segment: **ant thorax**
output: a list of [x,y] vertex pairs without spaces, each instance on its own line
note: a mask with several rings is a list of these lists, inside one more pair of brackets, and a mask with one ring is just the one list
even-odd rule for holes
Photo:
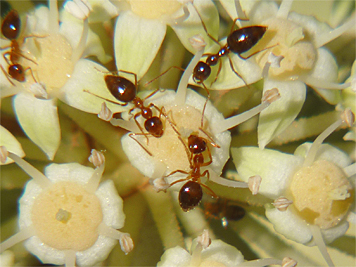
[[[164,107],[164,115],[161,116],[164,124],[164,134],[159,138],[149,137],[147,142],[145,136],[135,136],[137,139],[152,155],[151,157],[141,146],[126,134],[122,139],[123,148],[131,163],[145,175],[151,178],[157,178],[176,170],[180,170],[188,172],[191,170],[190,161],[188,157],[186,149],[179,137],[187,144],[189,135],[194,133],[206,139],[211,138],[220,148],[214,147],[208,144],[212,159],[212,164],[209,165],[209,169],[220,175],[222,169],[229,157],[229,147],[231,140],[230,132],[226,131],[218,134],[214,134],[214,129],[218,128],[219,123],[224,119],[223,115],[214,107],[208,102],[204,113],[203,130],[200,130],[201,126],[202,112],[206,99],[198,94],[191,90],[187,91],[186,101],[184,105],[175,105],[175,93],[172,89],[157,93],[152,101],[159,108]],[[209,156],[204,154],[207,162]],[[209,133],[209,138],[205,135]],[[172,128],[172,124],[175,129]]]

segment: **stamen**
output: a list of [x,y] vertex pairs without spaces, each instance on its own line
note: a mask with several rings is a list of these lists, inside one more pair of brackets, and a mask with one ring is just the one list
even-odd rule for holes
[[238,18],[243,20],[237,20],[235,21],[239,23],[239,27],[244,27],[250,24],[249,23],[249,22],[243,19],[247,19],[247,18],[243,10],[242,9],[241,5],[239,0],[235,0],[235,6],[237,15],[237,19]]
[[301,75],[300,74],[299,79],[312,87],[321,88],[331,90],[340,90],[348,88],[351,84],[350,82],[344,83],[340,83],[330,82],[318,79],[311,76],[305,75]]
[[346,121],[344,120],[350,120],[345,118],[351,118],[353,116],[349,114],[353,114],[351,110],[350,109],[346,109],[341,115],[341,117],[345,117],[341,118],[335,122],[322,132],[315,140],[311,146],[307,154],[303,164],[304,167],[312,165],[315,159],[316,155],[317,152],[324,140],[340,126]]
[[318,48],[325,45],[326,44],[335,39],[341,35],[348,30],[349,30],[356,25],[356,16],[354,13],[353,16],[345,23],[339,27],[334,29],[331,31],[327,33],[325,33],[315,38],[315,44],[316,48]]
[[297,266],[297,261],[296,261],[293,259],[289,257],[284,257],[282,261],[281,267],[293,267]]
[[126,255],[133,250],[134,246],[134,244],[132,239],[128,233],[123,233],[120,238],[119,241],[121,249],[125,254]]
[[88,18],[86,18],[83,23],[83,30],[81,38],[76,48],[74,49],[73,50],[72,54],[71,61],[75,63],[76,62],[81,58],[85,49],[85,47],[87,40],[89,28],[88,23]]
[[293,201],[290,200],[285,197],[282,196],[278,198],[272,203],[279,211],[283,212],[286,211],[288,207],[292,204],[293,204]]
[[59,30],[59,19],[58,11],[57,0],[52,0],[50,1],[49,2],[49,30],[51,34],[58,34]]
[[201,253],[203,249],[202,245],[199,242],[194,249],[192,253],[192,257],[190,262],[190,266],[200,266],[201,262]]
[[114,118],[110,120],[110,122],[112,125],[117,127],[117,126],[131,132],[138,133],[136,132],[140,132],[140,130],[136,124],[132,121],[126,121],[122,119],[116,119]]
[[271,103],[280,98],[279,94],[278,89],[274,88],[273,89],[266,91],[262,99],[263,102],[259,105],[243,113],[226,119],[219,125],[220,127],[217,132],[213,133],[215,134],[223,132],[231,128],[235,127],[243,122],[244,122],[256,115],[268,107]]
[[261,176],[257,175],[249,177],[248,182],[248,186],[253,196],[258,194],[262,179]]
[[89,162],[90,162],[96,167],[103,165],[105,162],[105,158],[104,154],[92,148],[90,157],[88,158]]
[[206,249],[211,243],[211,240],[209,235],[209,231],[206,229],[204,229],[202,234],[197,237],[197,241],[202,247],[202,248]]
[[184,14],[180,17],[174,19],[173,22],[174,23],[169,23],[169,22],[167,23],[172,24],[179,25],[185,21],[190,15],[189,9],[188,8],[186,4],[185,6],[184,4],[183,9]]
[[43,189],[44,189],[52,184],[52,183],[46,176],[31,165],[21,158],[14,154],[10,152],[8,152],[8,157],[14,160],[17,165],[25,171],[28,175],[32,177],[35,182]]
[[328,254],[326,246],[322,236],[321,231],[319,227],[315,225],[309,225],[311,231],[313,236],[313,238],[323,257],[327,263],[329,267],[335,267],[335,266],[329,254]]
[[103,164],[95,169],[93,174],[86,185],[85,186],[86,190],[89,192],[94,194],[98,187],[103,173],[105,168],[105,164],[103,162]]
[[67,250],[64,252],[65,256],[65,267],[75,267],[76,257],[76,251],[72,250]]
[[293,2],[293,0],[283,0],[280,6],[276,16],[277,18],[286,19],[287,19],[289,13]]
[[105,121],[109,121],[113,118],[113,114],[112,112],[107,106],[105,102],[103,102],[101,106],[101,109],[99,113],[98,114],[98,118]]
[[[193,36],[195,37],[189,39],[193,47],[198,47],[197,52],[185,70],[179,82],[175,98],[175,101],[176,105],[183,105],[185,102],[188,84],[189,79],[192,74],[195,67],[200,60],[204,52],[204,49],[206,44],[204,40],[201,36]],[[197,46],[197,44],[200,44],[200,47]]]
[[221,185],[236,188],[249,188],[249,187],[248,183],[240,181],[233,180],[227,179],[226,179],[217,175],[216,174],[215,172],[211,171],[210,174],[211,174],[209,180],[209,181],[214,182]]
[[125,233],[123,233],[109,226],[108,226],[102,222],[99,226],[98,228],[98,232],[101,236],[102,235],[115,239],[119,240],[122,251],[126,253],[125,254],[129,253],[133,248],[134,246],[133,242],[129,234]]
[[35,230],[33,226],[31,224],[31,226],[21,229],[20,232],[17,233],[6,240],[2,243],[0,245],[0,253],[1,253],[11,247],[35,235]]

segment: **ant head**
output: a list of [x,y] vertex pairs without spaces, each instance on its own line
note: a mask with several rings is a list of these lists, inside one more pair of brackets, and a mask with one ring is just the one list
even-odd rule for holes
[[14,40],[17,39],[20,33],[21,21],[17,12],[18,11],[12,10],[6,15],[6,16],[2,23],[1,27],[1,31],[4,36],[5,37],[10,40]]
[[108,75],[104,76],[107,87],[113,96],[119,101],[127,103],[132,101],[136,96],[136,86],[129,80],[123,77],[118,76],[114,75]]
[[200,202],[202,198],[203,194],[203,192],[200,184],[196,182],[193,181],[189,181],[183,185],[179,192],[179,203],[182,210],[186,212],[190,210],[195,208]]
[[151,134],[155,137],[160,137],[162,136],[164,132],[162,120],[158,117],[154,116],[146,120],[144,124],[145,128],[147,131],[147,132]]
[[203,152],[206,150],[207,144],[204,138],[200,137],[199,136],[195,134],[191,134],[188,138],[188,145],[190,152],[194,154],[198,154]]
[[193,73],[193,78],[195,82],[199,84],[200,83],[204,82],[210,75],[211,71],[211,67],[206,63],[202,61],[199,61],[197,65],[195,67]]
[[17,64],[13,64],[8,67],[8,74],[14,79],[20,82],[24,82],[25,80],[25,72],[22,66],[23,65]]

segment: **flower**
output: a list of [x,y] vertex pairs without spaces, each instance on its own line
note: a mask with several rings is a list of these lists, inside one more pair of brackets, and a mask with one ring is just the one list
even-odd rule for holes
[[[310,86],[330,104],[336,104],[340,102],[340,90],[347,88],[349,84],[338,84],[338,67],[335,59],[331,52],[323,46],[341,35],[355,24],[355,17],[349,18],[347,22],[337,28],[333,29],[325,23],[320,22],[312,16],[303,15],[290,11],[293,1],[282,1],[279,8],[275,2],[261,1],[253,7],[249,4],[242,7],[247,14],[249,22],[240,22],[244,25],[263,25],[269,27],[263,39],[249,52],[262,51],[254,56],[261,69],[272,62],[270,52],[281,60],[277,67],[270,66],[264,70],[264,91],[273,88],[279,88],[281,95],[281,101],[272,105],[262,113],[258,127],[258,138],[260,148],[264,148],[271,140],[285,130],[300,112],[306,97],[306,84]],[[236,18],[236,9],[231,7],[231,3],[223,0],[222,3],[232,18]],[[263,51],[267,47],[271,48]]]
[[119,239],[122,250],[127,253],[133,249],[133,243],[129,235],[116,230],[123,227],[125,219],[123,211],[123,202],[118,194],[112,181],[108,180],[98,185],[104,170],[103,155],[94,150],[90,159],[97,166],[96,170],[75,163],[59,164],[50,164],[45,169],[45,175],[11,152],[7,152],[5,147],[1,147],[2,152],[12,159],[27,173],[34,179],[29,181],[25,187],[24,193],[19,202],[19,222],[20,232],[1,243],[1,252],[23,240],[27,249],[44,263],[69,266],[80,265],[93,265],[105,259]]
[[[102,72],[108,71],[93,61],[80,58],[91,55],[96,55],[102,62],[106,62],[111,58],[106,56],[97,35],[90,30],[87,19],[81,20],[74,17],[65,11],[61,13],[61,24],[59,25],[57,5],[57,1],[49,1],[50,9],[43,6],[37,7],[34,13],[27,16],[25,42],[21,43],[21,51],[27,57],[20,57],[20,63],[31,70],[27,74],[24,82],[13,81],[13,85],[8,79],[1,79],[2,86],[1,93],[2,98],[16,94],[13,105],[18,120],[28,137],[44,151],[49,159],[53,159],[61,140],[59,120],[57,110],[57,98],[72,106],[87,112],[97,113],[101,102],[96,97],[82,91],[94,88],[96,93],[110,100],[110,95],[105,95],[106,91],[101,89],[105,89]],[[1,46],[8,44],[9,40],[1,40]],[[113,110],[118,110],[118,106],[112,106]],[[1,60],[0,64],[7,66],[5,62]],[[0,75],[5,75],[2,71]]]
[[[10,151],[15,154],[22,158],[23,156],[24,158],[25,154],[20,143],[17,140],[7,129],[0,125],[0,146],[6,146],[9,150]],[[7,158],[5,162],[0,161],[0,165],[4,164],[8,164],[13,162],[14,161],[9,158]],[[5,157],[3,154],[1,157]]]
[[[259,193],[269,198],[276,199],[273,203],[274,207],[266,204],[266,216],[272,223],[276,231],[297,242],[309,245],[317,245],[330,267],[332,262],[326,251],[324,242],[329,243],[344,234],[348,228],[347,216],[351,212],[350,208],[354,197],[353,184],[346,178],[356,174],[355,164],[350,165],[351,161],[348,155],[334,147],[326,144],[322,144],[323,140],[342,124],[346,122],[350,127],[354,121],[353,113],[348,108],[339,120],[326,129],[312,144],[305,143],[298,147],[293,156],[269,149],[260,150],[253,147],[232,148],[232,154],[236,168],[241,179],[246,181],[251,174],[259,174],[262,178]],[[257,160],[260,164],[256,165]]]

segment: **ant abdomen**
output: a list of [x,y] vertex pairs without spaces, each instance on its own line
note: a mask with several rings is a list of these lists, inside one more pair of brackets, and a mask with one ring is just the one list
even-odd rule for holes
[[251,49],[262,37],[265,33],[268,27],[264,26],[248,26],[250,27],[246,27],[238,29],[232,32],[227,38],[227,44],[230,51],[239,55]]
[[21,21],[17,12],[18,11],[12,10],[6,15],[6,16],[2,23],[1,31],[4,36],[5,37],[10,40],[16,40],[18,37],[20,33]]
[[127,103],[133,101],[136,96],[136,86],[129,80],[123,77],[115,75],[105,75],[105,80],[107,87],[113,96],[119,101]]

